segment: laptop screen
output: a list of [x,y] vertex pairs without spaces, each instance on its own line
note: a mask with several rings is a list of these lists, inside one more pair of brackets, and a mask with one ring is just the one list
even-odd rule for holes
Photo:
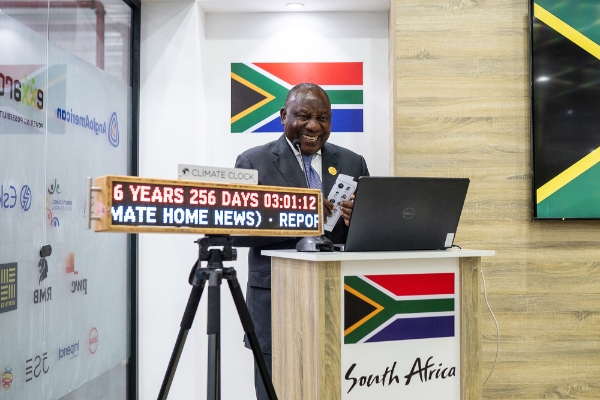
[[358,183],[350,225],[344,251],[388,251],[445,249],[452,246],[454,238],[464,203],[470,179],[464,178],[369,177],[360,177]]

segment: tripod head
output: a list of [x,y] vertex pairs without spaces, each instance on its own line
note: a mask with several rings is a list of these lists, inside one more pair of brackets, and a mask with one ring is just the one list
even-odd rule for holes
[[[193,242],[199,244],[199,254],[198,259],[192,268],[189,278],[189,283],[193,285],[197,269],[200,267],[202,261],[208,261],[207,269],[223,269],[223,261],[233,261],[237,260],[237,250],[232,247],[232,238],[228,235],[208,235]],[[221,246],[221,249],[209,248],[212,247],[218,247]]]
[[[218,252],[221,257],[221,261],[235,261],[237,258],[237,250],[232,247],[232,238],[228,235],[219,236],[215,235],[209,235],[194,242],[198,244],[200,248],[199,251],[199,261],[209,261],[209,265],[212,258],[211,255]],[[214,246],[223,246],[222,250],[213,249],[209,251],[209,248]]]

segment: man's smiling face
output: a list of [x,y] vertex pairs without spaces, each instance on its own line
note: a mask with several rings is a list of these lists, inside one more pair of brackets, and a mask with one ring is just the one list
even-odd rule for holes
[[329,100],[324,92],[318,86],[310,88],[299,88],[288,100],[285,108],[281,109],[280,113],[286,137],[292,142],[296,139],[299,139],[301,144],[301,153],[308,155],[313,154],[320,150],[328,139],[330,134],[331,120],[331,106]]

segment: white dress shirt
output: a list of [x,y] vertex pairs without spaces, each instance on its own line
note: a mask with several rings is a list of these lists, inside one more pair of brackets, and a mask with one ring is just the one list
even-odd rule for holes
[[[322,160],[321,149],[316,153],[315,153],[311,161],[311,165],[316,172],[317,172],[322,183]],[[299,163],[302,170],[304,171],[304,165],[302,156],[300,152],[295,148],[286,136],[286,140],[293,151]]]

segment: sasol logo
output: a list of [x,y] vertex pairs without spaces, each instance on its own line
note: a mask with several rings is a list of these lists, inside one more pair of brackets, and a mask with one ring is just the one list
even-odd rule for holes
[[18,203],[23,211],[27,211],[30,209],[32,200],[32,193],[30,187],[27,185],[23,185],[19,191],[18,186],[16,187],[12,185],[0,185],[0,208],[11,209],[15,208]]
[[113,112],[109,124],[108,134],[108,138],[110,143],[113,147],[118,147],[120,138],[120,134],[119,133],[117,116],[116,112]]
[[39,109],[39,110],[43,110],[44,94],[42,90],[35,87],[35,79],[28,80],[26,74],[21,81],[1,72],[0,73],[0,96],[7,96],[14,101],[23,103]]

